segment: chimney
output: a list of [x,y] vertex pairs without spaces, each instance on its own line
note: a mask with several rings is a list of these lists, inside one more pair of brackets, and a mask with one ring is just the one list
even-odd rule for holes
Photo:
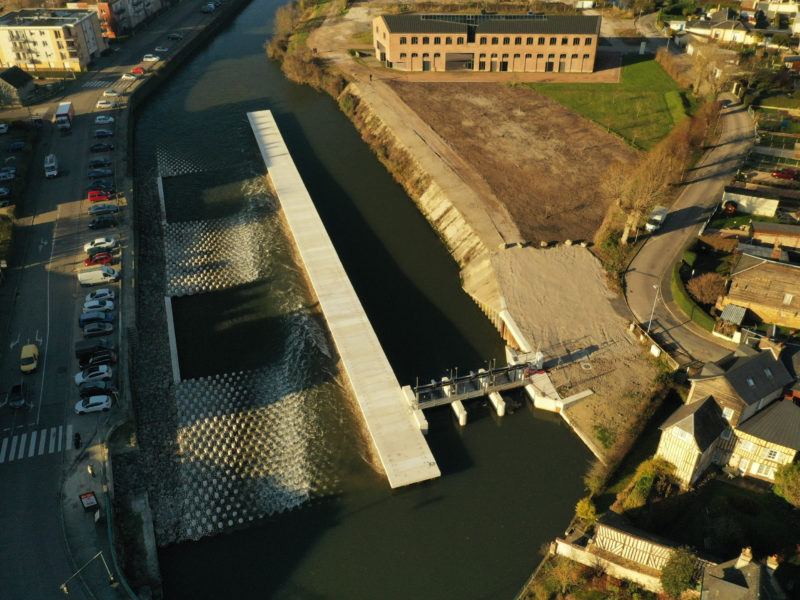
[[769,574],[773,576],[775,571],[779,565],[778,555],[776,554],[767,558],[766,562],[766,566]]
[[780,260],[781,258],[781,248],[777,240],[776,240],[774,244],[770,258],[774,260]]
[[750,546],[743,548],[735,566],[738,569],[742,569],[750,563],[752,559],[752,551]]

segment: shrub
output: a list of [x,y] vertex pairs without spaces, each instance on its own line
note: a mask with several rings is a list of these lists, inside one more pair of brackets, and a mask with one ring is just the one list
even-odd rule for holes
[[800,507],[800,463],[789,463],[778,468],[775,474],[775,483],[773,487],[773,491],[795,507]]
[[590,495],[578,501],[576,508],[576,516],[582,520],[588,526],[593,525],[597,519],[597,511]]
[[680,262],[678,262],[673,269],[671,281],[671,291],[673,298],[678,306],[682,309],[691,320],[708,331],[712,331],[715,324],[715,320],[701,309],[689,296],[680,277]]
[[696,558],[690,547],[681,547],[674,550],[662,570],[661,578],[660,579],[664,590],[671,598],[679,598],[684,591],[690,588],[693,580],[696,566]]

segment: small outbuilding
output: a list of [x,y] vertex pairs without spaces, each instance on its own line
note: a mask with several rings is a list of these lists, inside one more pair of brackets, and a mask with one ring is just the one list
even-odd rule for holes
[[25,104],[26,101],[31,98],[36,86],[33,78],[27,73],[18,67],[14,66],[0,72],[0,104],[5,105],[14,105]]

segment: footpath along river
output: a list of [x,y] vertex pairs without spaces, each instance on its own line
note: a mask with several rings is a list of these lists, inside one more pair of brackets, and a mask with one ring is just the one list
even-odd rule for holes
[[[339,376],[315,378],[314,371],[326,369],[324,336],[313,336],[297,347],[320,351],[284,353],[273,350],[307,334],[308,320],[295,317],[313,304],[301,286],[300,270],[267,200],[263,244],[268,276],[261,281],[224,294],[204,294],[175,304],[183,377],[212,374],[222,367],[280,367],[276,372],[309,373],[303,393],[309,393],[324,435],[309,441],[324,457],[317,467],[327,469],[311,503],[236,533],[173,545],[159,551],[165,591],[168,599],[243,598],[374,598],[405,600],[409,598],[512,598],[538,561],[540,545],[562,533],[582,492],[582,478],[591,455],[557,416],[532,409],[521,397],[508,398],[519,409],[499,420],[483,402],[468,405],[469,425],[460,429],[447,408],[429,412],[429,441],[443,474],[440,480],[394,492],[363,460],[356,423],[342,406],[347,400]],[[253,0],[236,19],[180,69],[137,113],[135,152],[138,186],[151,185],[155,172],[190,173],[198,171],[223,173],[220,180],[198,175],[196,182],[209,182],[182,206],[167,208],[182,218],[209,218],[232,213],[262,200],[264,169],[245,116],[247,111],[271,109],[401,384],[440,377],[453,368],[476,370],[503,356],[500,337],[459,285],[458,269],[435,234],[329,97],[289,82],[263,52],[278,1]],[[259,314],[243,337],[220,334],[215,339],[193,340],[198,319],[213,322],[224,312],[241,308],[241,314]],[[307,391],[323,379],[317,391]]]

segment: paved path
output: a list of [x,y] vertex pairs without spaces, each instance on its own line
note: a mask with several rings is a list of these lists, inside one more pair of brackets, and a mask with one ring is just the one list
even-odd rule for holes
[[[696,236],[720,200],[723,188],[735,172],[753,141],[753,124],[745,109],[734,95],[724,94],[721,98],[731,103],[722,113],[719,121],[722,131],[719,141],[703,158],[698,167],[687,175],[687,184],[670,211],[662,229],[649,239],[631,264],[626,276],[627,299],[631,310],[638,321],[647,327],[653,311],[651,332],[682,362],[716,360],[735,346],[712,337],[689,320],[673,302],[669,291],[671,270],[690,240]],[[656,292],[661,292],[656,302]]]

